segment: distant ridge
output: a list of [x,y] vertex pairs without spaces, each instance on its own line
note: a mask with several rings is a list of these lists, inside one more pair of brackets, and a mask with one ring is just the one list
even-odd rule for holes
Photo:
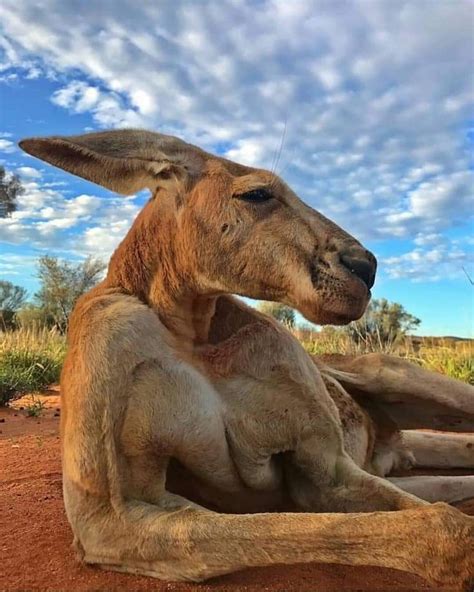
[[446,340],[455,341],[459,341],[474,342],[474,338],[464,337],[453,336],[449,335],[445,336],[427,336],[409,335],[406,337],[414,342],[425,340],[430,340],[434,342]]

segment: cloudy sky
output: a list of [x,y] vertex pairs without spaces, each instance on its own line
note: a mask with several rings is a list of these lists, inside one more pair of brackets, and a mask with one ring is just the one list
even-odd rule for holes
[[61,172],[20,152],[15,143],[24,136],[80,133],[85,130],[137,126],[171,133],[243,163],[270,167],[284,140],[277,170],[302,198],[354,234],[376,253],[381,265],[374,296],[396,300],[422,319],[421,333],[473,335],[473,290],[462,268],[474,278],[473,188],[474,102],[473,47],[474,3],[470,0],[358,0],[299,0],[155,1],[103,0],[97,3],[74,0],[2,0],[0,7],[0,164],[21,177],[26,188],[13,217],[0,220],[0,277],[36,290],[35,261],[44,252],[77,261],[88,254],[109,258],[147,196],[123,198]]

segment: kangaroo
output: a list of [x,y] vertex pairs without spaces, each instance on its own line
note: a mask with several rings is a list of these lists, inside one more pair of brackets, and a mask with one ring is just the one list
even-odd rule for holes
[[[367,306],[376,271],[376,258],[349,234],[300,200],[278,175],[214,156],[175,137],[141,130],[113,130],[77,136],[24,139],[19,145],[29,154],[118,193],[128,195],[148,187],[152,196],[111,258],[106,278],[78,301],[70,320],[67,356],[61,376],[62,403],[61,426],[64,500],[76,547],[85,562],[106,568],[173,580],[201,580],[247,567],[280,563],[319,562],[392,567],[418,574],[433,583],[461,587],[471,584],[474,571],[474,519],[443,503],[431,504],[421,498],[428,487],[383,479],[394,464],[426,450],[423,432],[415,432],[414,440],[403,443],[401,429],[431,427],[472,431],[474,416],[473,388],[417,368],[403,361],[379,355],[313,360],[290,333],[233,296],[279,301],[298,309],[308,320],[321,324],[345,324],[360,317]],[[454,445],[437,440],[438,458]]]

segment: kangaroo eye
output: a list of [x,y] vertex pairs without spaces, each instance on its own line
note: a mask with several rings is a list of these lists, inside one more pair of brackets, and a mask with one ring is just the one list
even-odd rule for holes
[[260,203],[268,200],[272,198],[272,194],[268,190],[264,188],[259,188],[236,196],[237,198],[248,202],[255,203]]

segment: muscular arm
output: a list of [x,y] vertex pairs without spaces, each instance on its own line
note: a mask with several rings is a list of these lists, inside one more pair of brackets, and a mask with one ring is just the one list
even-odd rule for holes
[[400,429],[413,429],[424,428],[463,432],[472,432],[474,424],[474,388],[470,385],[435,372],[426,370],[402,358],[377,353],[355,356],[347,356],[331,355],[318,357],[318,361],[322,361],[333,369],[352,374],[355,379],[341,377],[337,379],[358,403],[369,410],[375,406],[389,416]]

